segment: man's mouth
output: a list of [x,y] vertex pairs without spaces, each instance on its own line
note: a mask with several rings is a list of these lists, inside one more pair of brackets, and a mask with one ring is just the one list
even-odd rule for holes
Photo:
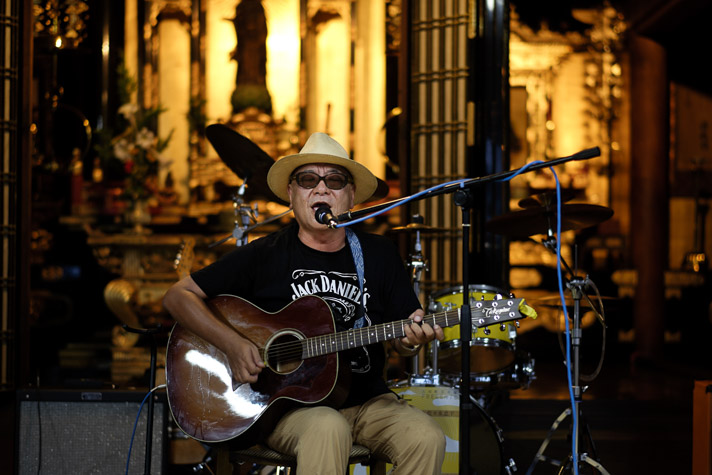
[[314,203],[311,207],[314,212],[316,212],[320,207],[325,206],[330,208],[330,206],[328,203],[324,202],[316,202],[318,203]]

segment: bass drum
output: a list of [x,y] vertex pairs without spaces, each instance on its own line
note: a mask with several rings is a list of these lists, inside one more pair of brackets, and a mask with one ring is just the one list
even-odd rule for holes
[[[442,470],[443,475],[457,475],[459,471],[459,390],[451,387],[443,386],[411,386],[408,381],[389,383],[392,390],[411,405],[432,416],[444,431],[446,438],[446,452]],[[502,431],[473,398],[473,409],[470,414],[470,463],[477,475],[497,475],[510,473],[510,465],[506,464],[504,459]]]
[[[513,364],[515,356],[516,327],[508,322],[503,328],[498,324],[488,326],[484,328],[473,328],[472,338],[470,342],[470,374],[497,374]],[[461,373],[461,353],[460,324],[443,329],[444,339],[438,343],[438,366],[445,373]],[[461,307],[462,303],[462,286],[445,289],[430,296],[428,308],[431,314]],[[470,304],[480,300],[493,300],[501,296],[506,299],[509,295],[503,290],[492,286],[482,285],[470,285]]]

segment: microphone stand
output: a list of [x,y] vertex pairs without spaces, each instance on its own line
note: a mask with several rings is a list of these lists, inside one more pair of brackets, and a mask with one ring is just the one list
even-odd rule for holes
[[[567,289],[571,291],[573,306],[571,333],[571,339],[572,357],[571,366],[566,368],[572,376],[573,407],[568,407],[556,418],[543,442],[534,457],[526,473],[528,475],[532,474],[538,462],[547,462],[559,468],[560,475],[568,468],[574,473],[574,464],[578,468],[580,463],[587,463],[603,475],[611,475],[599,461],[594,442],[587,423],[581,423],[582,416],[581,405],[584,391],[588,388],[581,386],[580,355],[580,349],[582,337],[581,318],[581,301],[585,294],[583,290],[591,281],[587,278],[580,278],[561,255],[561,264],[571,278],[566,284]],[[578,421],[576,431],[572,420],[570,431],[573,447],[566,462],[553,459],[543,455],[554,433],[562,422],[570,416]],[[542,243],[545,248],[555,253],[558,236],[554,237],[553,228],[549,226],[547,237]],[[580,453],[582,432],[586,437],[592,454]],[[573,268],[577,268],[575,259]],[[566,311],[563,318],[567,318]],[[574,453],[578,456],[574,460]],[[565,301],[561,304],[566,305]]]
[[[125,324],[121,326],[128,332],[150,336],[150,351],[149,384],[149,392],[155,388],[156,376],[157,354],[157,344],[155,338],[155,334],[163,328],[159,325],[153,328],[143,329],[133,328]],[[150,475],[151,471],[152,446],[153,434],[154,395],[150,394],[148,398],[145,448],[144,471],[144,475]]]
[[459,427],[459,474],[471,474],[470,459],[470,430],[469,423],[473,406],[470,396],[470,345],[472,337],[472,324],[470,316],[469,267],[469,240],[471,225],[470,218],[473,201],[472,191],[468,188],[464,188],[455,192],[454,203],[461,208],[463,233],[462,242],[463,262],[462,289],[463,302],[460,311],[461,371],[460,398]]
[[534,164],[527,167],[521,167],[517,169],[497,173],[481,177],[473,178],[459,183],[451,184],[418,196],[413,195],[388,202],[353,211],[349,211],[338,216],[337,219],[340,224],[346,222],[410,201],[417,201],[439,195],[453,193],[460,189],[508,178],[521,172],[526,173],[543,168],[548,168],[572,161],[585,160],[600,156],[600,147],[593,147],[569,156],[550,160],[545,162]]
[[347,222],[408,201],[416,201],[444,194],[455,193],[454,200],[456,205],[462,208],[463,232],[462,244],[463,250],[463,304],[460,310],[460,328],[462,371],[459,420],[460,454],[459,460],[460,474],[467,475],[471,473],[470,466],[470,434],[469,427],[470,415],[473,405],[470,399],[470,344],[472,337],[472,331],[469,291],[469,264],[470,212],[473,199],[470,188],[478,185],[511,177],[521,172],[526,173],[543,168],[547,168],[575,160],[586,160],[600,155],[600,147],[594,147],[569,156],[531,165],[517,169],[497,173],[483,177],[474,178],[458,183],[447,185],[420,195],[414,195],[378,205],[339,215],[337,219],[339,223]]

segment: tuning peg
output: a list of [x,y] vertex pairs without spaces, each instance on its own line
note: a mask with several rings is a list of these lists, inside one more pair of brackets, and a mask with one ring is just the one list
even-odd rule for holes
[[516,328],[520,328],[520,324],[519,320],[516,320],[515,323]]
[[485,327],[484,330],[485,335],[489,335],[491,334],[491,330],[489,328]]
[[506,329],[506,325],[507,324],[503,323],[501,324],[500,325],[500,329],[503,333]]
[[515,298],[515,297],[514,293],[510,292],[509,294],[509,298]]

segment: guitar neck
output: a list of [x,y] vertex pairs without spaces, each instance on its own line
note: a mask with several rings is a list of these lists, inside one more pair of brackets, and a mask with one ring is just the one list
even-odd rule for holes
[[[331,334],[316,336],[302,340],[302,359],[309,358],[404,337],[406,326],[411,325],[413,320],[405,319],[397,321],[343,331]],[[471,319],[473,327],[482,327],[518,319],[522,317],[518,310],[518,306],[522,299],[510,299],[491,301],[477,301],[471,308]],[[461,320],[461,308],[456,308],[424,316],[422,322],[432,326],[436,324],[444,328],[459,324]]]

